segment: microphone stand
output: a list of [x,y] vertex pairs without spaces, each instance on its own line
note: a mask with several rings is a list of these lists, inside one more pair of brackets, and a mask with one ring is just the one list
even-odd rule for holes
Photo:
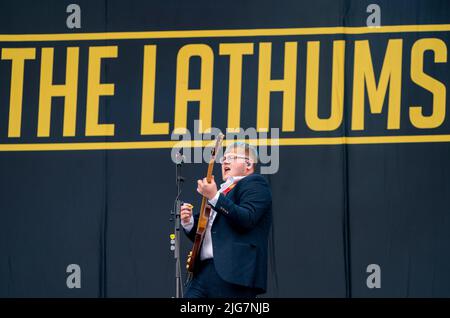
[[171,236],[171,245],[170,249],[174,252],[175,266],[175,271],[176,293],[175,298],[183,298],[183,287],[181,274],[180,251],[180,227],[181,223],[180,216],[180,211],[182,202],[179,198],[182,191],[182,187],[184,179],[181,175],[181,168],[183,161],[183,156],[177,153],[177,159],[181,158],[181,160],[177,160],[176,165],[175,173],[176,177],[176,183],[177,195],[175,199],[174,204],[173,211],[171,211],[171,216],[174,216],[174,218],[171,217],[170,221],[174,221],[174,232]]

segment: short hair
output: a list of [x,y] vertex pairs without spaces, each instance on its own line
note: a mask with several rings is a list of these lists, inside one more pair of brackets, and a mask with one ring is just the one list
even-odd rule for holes
[[235,142],[229,145],[228,145],[224,153],[225,154],[233,150],[238,149],[244,150],[246,156],[248,156],[252,163],[253,163],[255,167],[258,161],[258,152],[256,148],[254,146],[244,142]]

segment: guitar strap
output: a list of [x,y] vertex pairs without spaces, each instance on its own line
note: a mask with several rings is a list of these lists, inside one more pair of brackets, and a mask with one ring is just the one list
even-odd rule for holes
[[225,195],[227,195],[236,185],[238,180],[235,181],[229,186],[224,190],[221,192]]

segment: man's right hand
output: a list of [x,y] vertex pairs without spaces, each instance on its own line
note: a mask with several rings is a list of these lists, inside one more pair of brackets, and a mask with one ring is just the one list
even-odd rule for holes
[[181,220],[183,224],[187,224],[190,222],[192,214],[192,210],[193,206],[192,205],[188,203],[185,203],[181,206],[180,213]]

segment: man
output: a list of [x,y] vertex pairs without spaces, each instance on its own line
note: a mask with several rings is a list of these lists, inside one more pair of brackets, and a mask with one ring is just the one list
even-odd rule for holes
[[[272,218],[271,206],[272,202],[270,186],[262,176],[254,173],[258,158],[256,149],[252,146],[245,143],[234,143],[227,148],[221,161],[223,182],[218,190],[214,178],[209,184],[206,179],[198,180],[197,192],[206,197],[212,208],[211,213],[200,252],[200,265],[189,284],[185,294],[185,298],[228,297],[254,297],[258,294],[265,292],[267,281],[267,257],[268,239]],[[182,225],[188,237],[193,240],[195,236],[198,218],[198,214],[192,216],[192,206],[186,203],[182,205],[180,214]]]

